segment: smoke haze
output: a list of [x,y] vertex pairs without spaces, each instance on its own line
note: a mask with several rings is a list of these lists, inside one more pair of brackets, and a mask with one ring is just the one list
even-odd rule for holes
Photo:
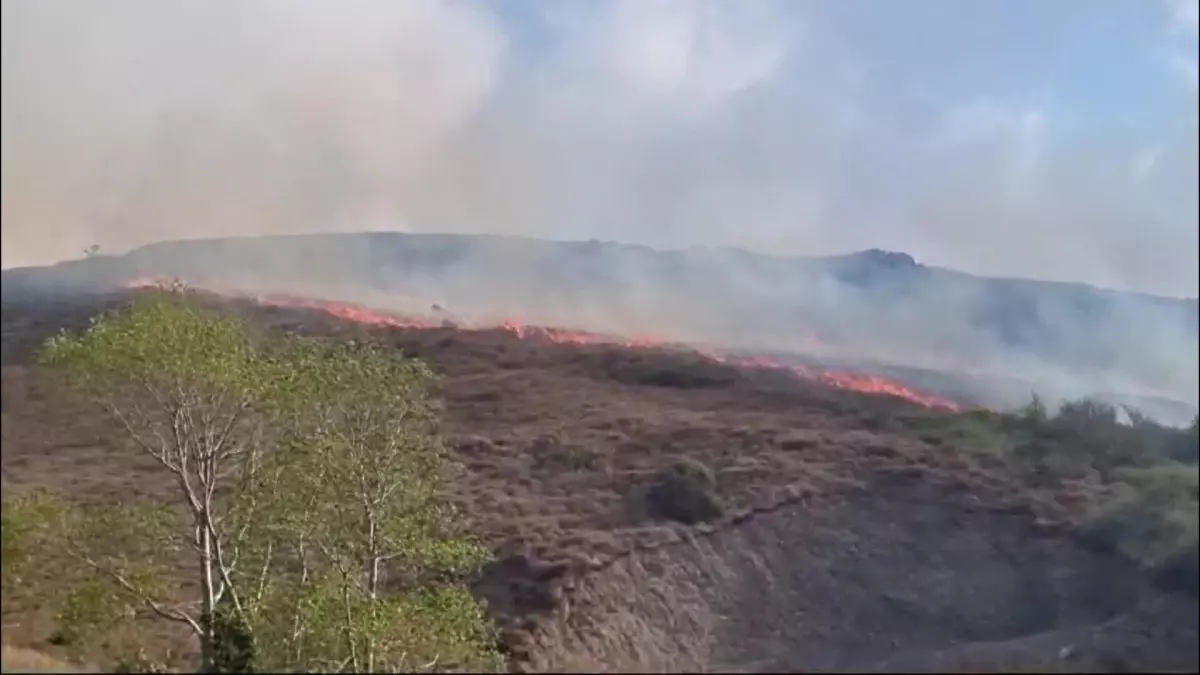
[[460,231],[633,241],[659,246],[731,245],[773,252],[820,254],[875,247],[908,251],[924,261],[981,273],[1081,281],[1176,295],[1197,295],[1197,182],[1194,2],[988,0],[970,5],[934,0],[914,4],[628,0],[596,3],[270,0],[6,0],[3,4],[3,254],[5,267],[73,257],[88,244],[118,251],[160,239],[347,230]]
[[[909,252],[921,262],[987,275],[1077,281],[1178,297],[1198,295],[1196,1],[982,0],[975,2],[632,0],[577,2],[450,0],[7,0],[3,1],[3,261],[5,268],[75,258],[90,244],[117,253],[161,240],[276,234],[374,231],[487,233],[561,240],[614,240],[660,247],[730,246],[774,254],[826,255],[874,247]],[[790,303],[840,312],[845,341],[886,323],[895,344],[861,349],[894,353],[939,340],[978,344],[960,357],[977,364],[1003,355],[1005,367],[1044,374],[1045,362],[1012,344],[981,340],[966,315],[981,298],[974,289],[939,283],[903,301],[856,294],[831,277],[793,278],[704,252],[707,295],[669,290],[639,255],[607,257],[608,304],[590,309],[564,291],[535,286],[541,305],[604,322],[623,312],[641,321],[779,347],[798,334],[770,309]],[[1123,333],[1101,336],[1087,315],[1050,302],[1036,314],[1058,347],[1092,339],[1099,369],[1137,371],[1136,380],[1195,399],[1198,360],[1194,321],[1128,300],[1119,312]],[[453,295],[460,305],[501,305],[534,286],[535,249],[508,244],[503,263],[459,260],[453,277],[402,277],[422,295]],[[324,250],[323,265],[359,271],[370,248]],[[285,257],[273,263],[303,274],[306,263]],[[929,321],[946,318],[935,341]],[[720,309],[722,320],[698,319]]]

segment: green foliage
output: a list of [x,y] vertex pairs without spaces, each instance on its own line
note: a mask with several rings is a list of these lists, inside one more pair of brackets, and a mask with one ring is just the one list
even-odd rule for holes
[[243,321],[236,317],[205,309],[189,299],[185,292],[155,291],[141,295],[122,311],[94,318],[89,330],[77,335],[64,332],[48,340],[40,354],[41,364],[65,375],[68,383],[83,387],[88,393],[108,398],[136,387],[164,397],[175,390],[245,399],[262,396],[270,382],[263,377],[251,335]]
[[[274,459],[274,470],[291,478],[273,487],[269,518],[260,531],[260,542],[272,542],[273,574],[258,621],[270,624],[268,607],[293,607],[295,619],[287,634],[259,643],[276,645],[264,657],[276,668],[293,668],[308,662],[326,669],[391,670],[415,667],[423,651],[477,669],[495,662],[493,630],[481,606],[459,582],[488,560],[488,551],[460,533],[455,513],[444,499],[450,465],[437,432],[438,415],[429,391],[436,378],[423,364],[398,357],[372,344],[326,342],[298,337],[287,342],[275,355],[286,367],[277,411],[281,451]],[[414,597],[438,601],[414,603]]]
[[1130,407],[1121,411],[1113,405],[1090,399],[1063,402],[1053,414],[1035,395],[1030,403],[1008,415],[971,410],[942,420],[929,420],[919,431],[922,438],[937,436],[956,445],[1007,462],[1029,481],[1031,487],[1053,489],[1067,481],[1090,486],[1094,495],[1109,495],[1082,525],[1084,534],[1091,542],[1123,554],[1151,571],[1171,574],[1173,586],[1195,590],[1197,571],[1198,470],[1196,461],[1199,443],[1197,419],[1184,430],[1162,425]]
[[307,500],[305,524],[309,535],[337,541],[338,547],[327,550],[349,560],[369,554],[364,545],[390,551],[393,568],[434,569],[470,572],[487,557],[478,546],[447,538],[455,514],[444,500],[449,468],[446,450],[437,434],[437,412],[428,394],[435,377],[423,363],[398,358],[373,345],[338,344],[300,338],[290,342],[285,361],[292,364],[289,386],[295,408],[284,410],[287,434],[282,440],[288,449],[281,461],[297,478],[287,487],[297,491],[292,497]]
[[[158,515],[175,513],[169,509],[141,517],[91,509],[63,527],[72,527],[78,556],[162,618],[188,624],[201,640],[203,670],[212,669],[212,627],[200,619],[223,593],[228,592],[240,614],[244,610],[229,577],[246,524],[233,517],[249,512],[236,508],[253,496],[245,494],[264,450],[262,410],[274,390],[272,361],[266,358],[242,320],[205,308],[179,287],[142,294],[123,310],[96,317],[82,334],[63,333],[48,340],[40,354],[40,364],[62,384],[91,398],[122,427],[126,440],[155,458],[177,488],[177,504],[186,519],[176,519],[153,534],[140,527],[124,527],[121,537],[92,537],[119,526],[104,520],[123,516],[136,526],[156,524]],[[144,589],[147,579],[172,575],[170,566],[135,575],[131,563],[135,546],[149,544],[150,554],[171,555],[178,566],[182,544],[198,557],[194,581],[200,592],[200,610],[163,609],[162,600],[171,597],[179,583]],[[84,628],[88,614],[81,608],[99,605],[97,590],[70,606],[70,625]]]
[[45,548],[42,544],[48,525],[55,516],[60,504],[48,493],[37,491],[13,493],[6,487],[3,508],[0,512],[0,583],[4,606],[11,606],[22,594],[23,586],[31,580],[31,572],[35,576],[40,566],[39,555]]
[[146,598],[168,594],[178,550],[172,535],[179,525],[172,513],[159,506],[133,502],[121,504],[75,504],[48,492],[37,491],[5,497],[5,535],[12,538],[8,525],[15,525],[20,546],[3,552],[8,562],[26,567],[18,589],[36,596],[44,608],[52,612],[57,626],[51,641],[78,653],[88,649],[114,654],[125,647],[107,638],[117,629],[145,615],[147,609]]
[[1014,451],[1013,441],[1000,425],[996,415],[988,411],[968,411],[940,420],[932,421],[940,427],[921,436],[927,442],[934,440],[947,445],[994,457],[1001,457],[1009,455]]
[[69,580],[68,593],[63,597],[57,613],[60,630],[70,633],[72,641],[83,646],[89,638],[97,638],[114,627],[128,623],[147,613],[146,598],[170,597],[179,549],[176,533],[181,525],[174,513],[156,504],[131,502],[118,504],[64,504],[45,543],[57,549],[63,556],[55,568],[60,580]]
[[[248,672],[252,670],[390,670],[452,667],[494,670],[500,666],[491,620],[464,583],[488,559],[489,551],[465,535],[445,495],[451,467],[438,432],[438,410],[430,390],[436,379],[426,366],[365,342],[335,343],[291,336],[260,340],[240,319],[204,308],[176,288],[145,294],[122,311],[98,317],[82,335],[62,334],[47,341],[40,358],[46,370],[106,408],[134,443],[154,456],[179,487],[177,508],[136,504],[73,504],[39,495],[4,502],[4,580],[24,580],[29,566],[54,570],[54,587],[68,589],[54,598],[62,642],[74,645],[106,641],[107,628],[148,615],[189,624],[204,645],[201,669],[212,672]],[[201,602],[178,605],[180,588],[201,586]],[[158,667],[143,653],[121,666],[132,671]],[[188,555],[201,563],[179,566]]]
[[1200,510],[1200,471],[1197,467],[1178,464],[1165,464],[1146,469],[1129,469],[1121,472],[1122,488],[1117,497],[1108,502],[1087,525],[1086,533],[1095,541],[1118,551],[1150,570],[1160,570],[1197,548],[1200,537]]
[[425,584],[372,599],[360,582],[327,568],[306,584],[275,584],[274,593],[263,607],[264,611],[278,607],[291,618],[288,622],[266,621],[255,628],[260,644],[258,665],[265,670],[299,670],[400,672],[431,669],[423,667],[433,663],[440,668],[474,672],[500,672],[505,664],[495,648],[496,634],[482,604],[462,585]]
[[647,505],[655,516],[691,525],[718,519],[723,513],[724,507],[716,492],[716,482],[712,470],[704,464],[689,458],[682,458],[658,473],[647,494]]
[[205,620],[213,634],[214,650],[211,671],[219,673],[255,673],[256,659],[255,641],[249,625],[231,605],[228,600],[222,600],[217,606],[211,618]]
[[167,673],[172,671],[165,664],[147,654],[145,650],[138,647],[132,656],[121,656],[114,665],[112,672],[122,674],[134,674]]
[[388,624],[403,627],[403,631],[388,636],[384,650],[389,653],[404,655],[389,665],[398,670],[434,663],[444,669],[470,670],[477,672],[499,672],[503,670],[503,661],[494,648],[496,635],[485,627],[489,620],[483,608],[465,587],[424,587],[404,593],[391,601],[385,611],[393,615]]
[[570,471],[591,471],[597,469],[602,463],[601,454],[590,448],[576,445],[562,444],[554,442],[535,446],[535,461],[538,466],[548,466]]

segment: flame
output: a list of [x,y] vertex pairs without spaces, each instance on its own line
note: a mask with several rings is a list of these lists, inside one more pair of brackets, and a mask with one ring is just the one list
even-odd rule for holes
[[[509,318],[497,324],[448,323],[442,320],[425,317],[401,316],[374,310],[354,304],[274,293],[250,296],[205,290],[219,295],[249,297],[261,305],[314,309],[323,311],[333,316],[362,324],[401,329],[427,330],[451,325],[460,331],[503,330],[523,339],[536,339],[559,344],[595,345],[606,344],[635,349],[649,349],[680,345],[649,335],[625,337],[564,328],[528,325],[519,318]],[[878,376],[840,371],[827,371],[756,356],[749,357],[725,355],[710,349],[686,347],[708,361],[742,368],[788,372],[804,379],[815,380],[836,388],[899,398],[930,408],[959,411],[960,405],[943,397],[917,391],[902,384]],[[132,289],[154,289],[177,288],[185,285],[181,281],[139,277],[125,285]]]

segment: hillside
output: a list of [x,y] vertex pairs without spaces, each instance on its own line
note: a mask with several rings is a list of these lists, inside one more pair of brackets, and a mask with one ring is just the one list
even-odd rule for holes
[[731,249],[658,250],[615,243],[543,241],[495,236],[377,233],[169,242],[151,245],[120,256],[99,256],[49,267],[5,270],[2,283],[5,294],[50,289],[112,289],[138,277],[177,277],[206,286],[284,291],[366,303],[407,313],[426,312],[432,304],[457,317],[503,319],[517,316],[529,322],[732,347],[852,361],[864,367],[920,369],[938,388],[989,406],[1018,406],[1035,390],[1051,401],[1087,395],[1132,405],[1170,423],[1186,424],[1200,406],[1200,306],[1195,299],[1176,299],[1099,289],[1087,285],[986,278],[920,264],[907,255],[874,250],[828,258],[769,256]]
[[[563,342],[504,329],[465,331],[449,323],[438,327],[370,326],[370,337],[429,361],[444,376],[445,430],[463,470],[454,497],[499,558],[475,586],[506,628],[502,640],[514,668],[541,671],[712,670],[716,671],[1044,669],[1066,671],[1196,670],[1198,647],[1195,537],[1170,541],[1166,556],[1142,561],[1124,539],[1128,526],[1110,533],[1089,524],[1126,467],[1175,466],[1185,480],[1195,474],[1196,439],[1151,425],[1136,431],[1085,408],[1081,427],[1067,416],[1044,423],[973,412],[953,414],[900,399],[841,389],[782,370],[713,362],[697,352],[669,348]],[[145,459],[110,442],[115,434],[92,409],[65,401],[35,376],[30,357],[41,340],[63,328],[82,328],[97,310],[122,302],[122,296],[15,297],[7,289],[3,312],[3,476],[6,491],[33,486],[57,487],[83,499],[155,497],[167,490]],[[708,468],[721,509],[712,522],[691,525],[687,514],[668,514],[650,497],[666,472],[683,460]],[[319,310],[212,299],[230,311],[245,312],[262,324],[320,335],[362,334],[362,326]],[[46,616],[5,606],[5,640],[48,650]],[[179,645],[172,634],[145,633],[141,638],[149,650]],[[1195,481],[1181,499],[1161,507],[1195,513]]]

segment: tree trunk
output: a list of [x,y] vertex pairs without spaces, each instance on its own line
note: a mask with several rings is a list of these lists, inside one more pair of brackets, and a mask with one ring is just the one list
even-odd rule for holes
[[372,631],[368,639],[367,650],[367,667],[369,671],[374,671],[376,648],[374,630],[374,621],[377,617],[377,606],[381,564],[376,537],[376,523],[372,520],[369,527],[369,567],[368,590],[370,598],[372,618]]
[[213,671],[214,658],[213,629],[216,619],[215,615],[216,595],[215,583],[213,571],[213,555],[211,534],[201,521],[198,528],[201,558],[202,608],[201,635],[201,659],[200,672],[208,673]]

